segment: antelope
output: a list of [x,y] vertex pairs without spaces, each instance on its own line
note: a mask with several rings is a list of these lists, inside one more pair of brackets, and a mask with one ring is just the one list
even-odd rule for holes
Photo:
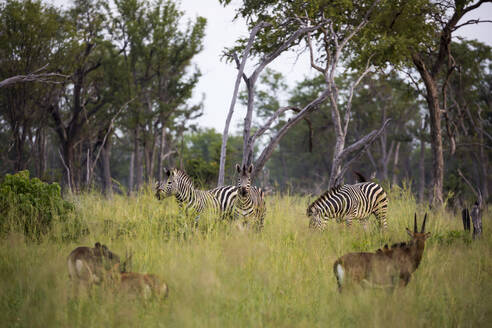
[[127,255],[125,261],[121,263],[119,256],[110,251],[106,245],[101,245],[98,241],[94,248],[86,247],[78,247],[72,251],[68,257],[68,269],[70,278],[75,284],[76,291],[78,291],[78,287],[82,284],[89,288],[94,284],[98,285],[102,283],[110,282],[115,291],[124,291],[138,293],[147,298],[152,295],[166,297],[168,293],[168,286],[155,275],[130,272],[126,271],[130,261],[131,256]]
[[344,255],[336,260],[333,267],[334,272],[338,285],[338,289],[341,293],[343,286],[351,284],[359,284],[364,283],[370,286],[388,287],[401,286],[406,286],[410,280],[411,275],[418,267],[421,261],[426,239],[428,239],[430,233],[425,231],[425,227],[427,216],[426,212],[420,232],[417,231],[417,216],[415,213],[413,232],[406,228],[407,232],[412,239],[408,242],[397,243],[388,248],[387,244],[382,248],[373,253],[368,252],[350,253]]
[[167,284],[160,279],[159,277],[153,274],[146,274],[130,272],[121,272],[119,278],[119,290],[126,292],[140,294],[144,299],[148,299],[153,295],[159,297],[167,297],[169,290]]
[[152,296],[163,297],[167,297],[168,293],[168,287],[166,283],[162,281],[157,275],[132,272],[127,272],[126,269],[131,266],[131,258],[133,254],[128,255],[127,252],[125,260],[122,265],[116,264],[113,272],[120,272],[112,277],[116,282],[115,286],[118,291],[135,294],[140,294],[145,300]]
[[109,250],[106,245],[102,245],[97,241],[94,248],[86,247],[83,246],[75,248],[70,254],[67,259],[69,276],[77,288],[80,284],[84,284],[88,287],[90,287],[94,284],[100,284],[115,267],[119,267],[120,257]]

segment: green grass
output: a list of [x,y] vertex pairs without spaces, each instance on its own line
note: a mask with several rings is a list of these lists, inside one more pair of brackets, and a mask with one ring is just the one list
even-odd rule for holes
[[[421,221],[425,209],[418,206],[408,192],[399,190],[390,192],[389,231],[381,235],[372,225],[367,232],[358,224],[349,229],[336,223],[330,224],[324,232],[310,232],[305,214],[307,199],[294,196],[270,196],[267,200],[268,210],[263,233],[246,232],[203,215],[198,229],[191,229],[191,222],[180,215],[174,199],[158,202],[149,190],[136,197],[116,196],[109,201],[97,194],[78,195],[72,199],[82,220],[88,225],[89,233],[76,242],[61,242],[57,235],[62,228],[55,225],[54,231],[39,243],[28,242],[22,235],[12,233],[0,240],[0,321],[4,327],[194,327],[200,326],[233,327],[477,327],[489,325],[492,319],[492,258],[491,215],[485,213],[483,239],[474,242],[462,231],[461,218],[446,212],[430,212],[427,228],[433,235],[427,242],[422,263],[407,287],[393,292],[366,289],[339,295],[331,266],[337,257],[351,251],[374,251],[385,243],[408,240],[404,228],[413,224],[413,213],[417,211]],[[123,256],[128,251],[133,252],[132,271],[157,273],[170,285],[169,298],[163,301],[154,300],[146,301],[125,298],[104,287],[95,287],[92,294],[73,298],[66,265],[66,258],[72,249],[80,245],[92,245],[97,241],[107,244],[111,250]]]

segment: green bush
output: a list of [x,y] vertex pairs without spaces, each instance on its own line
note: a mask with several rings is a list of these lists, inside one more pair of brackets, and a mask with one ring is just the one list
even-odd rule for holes
[[29,171],[22,171],[13,175],[7,174],[0,185],[0,227],[2,234],[14,230],[21,231],[28,237],[32,239],[36,239],[50,231],[53,224],[54,219],[57,218],[61,221],[65,221],[68,215],[74,212],[74,206],[69,202],[62,199],[60,186],[56,183],[48,184],[36,178],[29,179]]

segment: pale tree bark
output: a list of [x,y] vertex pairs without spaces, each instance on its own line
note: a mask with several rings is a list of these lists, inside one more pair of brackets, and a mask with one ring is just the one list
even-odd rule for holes
[[6,87],[17,83],[24,82],[37,82],[55,84],[59,84],[64,83],[63,80],[67,79],[70,76],[57,73],[42,73],[43,69],[44,71],[48,65],[47,63],[46,65],[35,71],[26,75],[18,75],[10,77],[1,81],[0,82],[0,88]]
[[483,127],[481,120],[480,121],[480,127],[479,131],[480,163],[482,179],[481,187],[483,199],[487,202],[489,197],[488,186],[488,154],[485,150]]
[[139,190],[141,185],[142,185],[142,178],[143,174],[142,169],[142,156],[140,146],[140,128],[137,124],[137,126],[135,129],[134,151],[135,155],[134,163],[135,177],[135,181],[134,190],[137,191]]
[[[367,67],[351,88],[349,99],[345,108],[344,122],[341,121],[340,111],[338,109],[338,90],[334,82],[335,78],[335,71],[340,59],[342,51],[352,37],[367,25],[370,12],[379,1],[376,1],[360,24],[341,38],[332,31],[330,19],[325,19],[318,25],[310,25],[310,21],[299,17],[285,21],[290,24],[300,22],[300,28],[295,32],[281,45],[271,53],[264,57],[250,77],[242,76],[246,80],[248,99],[247,113],[244,121],[243,140],[243,155],[242,164],[249,165],[253,159],[253,148],[256,140],[269,130],[274,121],[287,110],[291,109],[297,112],[286,123],[277,130],[259,156],[255,163],[252,178],[256,177],[264,166],[283,136],[294,126],[317,108],[329,98],[332,105],[332,117],[336,126],[338,123],[337,140],[335,147],[333,167],[336,172],[332,172],[330,181],[331,185],[346,168],[341,165],[349,156],[367,148],[366,146],[374,141],[382,132],[387,124],[385,121],[382,129],[372,131],[349,147],[345,148],[345,138],[347,134],[351,103],[354,89],[370,69],[369,60]],[[251,125],[253,113],[255,83],[262,70],[300,37],[305,37],[310,51],[311,61],[311,66],[323,74],[326,81],[326,88],[314,99],[302,108],[283,107],[278,109],[262,126],[258,128],[255,134],[251,135]],[[325,36],[324,40],[326,45],[330,42],[335,42],[336,46],[335,54],[327,52],[326,67],[322,68],[315,63],[310,34],[315,31],[322,32]]]
[[128,195],[132,194],[134,183],[134,169],[135,155],[135,151],[134,149],[131,153],[129,168],[128,189]]
[[[352,38],[364,28],[369,23],[369,16],[379,1],[375,1],[359,24],[349,31],[344,31],[344,34],[336,33],[331,22],[321,29],[325,51],[324,55],[325,66],[323,67],[317,64],[314,58],[315,50],[313,49],[310,32],[307,35],[307,43],[310,55],[311,67],[321,73],[324,77],[326,85],[325,93],[326,91],[331,107],[331,114],[335,135],[335,144],[332,156],[332,164],[328,186],[330,188],[340,183],[343,176],[349,165],[351,165],[374,140],[382,134],[389,121],[384,119],[381,129],[372,131],[358,140],[348,147],[345,144],[349,126],[353,95],[356,88],[362,80],[370,71],[372,67],[370,61],[372,57],[369,57],[365,68],[349,88],[349,92],[342,111],[339,105],[339,90],[335,80],[336,75],[336,71],[340,63],[342,52]],[[351,160],[347,161],[350,156],[354,156]]]
[[[217,186],[224,186],[226,156],[228,136],[229,132],[229,128],[238,94],[241,79],[244,74],[244,68],[256,35],[260,30],[268,25],[267,23],[261,22],[252,29],[247,46],[246,47],[242,54],[242,59],[239,65],[237,65],[238,70],[230,106],[223,132],[222,139],[219,172],[218,181]],[[232,54],[237,64],[239,61],[235,54]],[[245,78],[246,83],[248,78]]]
[[420,204],[424,204],[425,188],[425,132],[427,128],[427,120],[425,117],[422,124],[422,128],[420,132],[420,146],[419,169],[419,180],[418,199]]
[[[322,27],[326,23],[315,26],[302,26],[289,37],[277,48],[262,58],[251,75],[247,77],[242,66],[245,63],[250,51],[247,47],[243,53],[241,63],[236,56],[232,55],[238,68],[238,76],[236,80],[236,85],[238,86],[240,77],[244,79],[247,89],[248,97],[247,112],[244,119],[243,140],[243,149],[242,164],[251,164],[253,160],[253,150],[256,140],[262,136],[266,131],[270,129],[271,124],[283,113],[287,110],[295,108],[291,107],[285,107],[278,109],[266,123],[257,130],[255,134],[251,135],[251,127],[254,108],[255,84],[260,74],[268,65],[285,51],[296,41],[308,33],[316,30]],[[260,158],[255,165],[255,169],[252,175],[253,180],[261,170],[273,151],[274,147],[287,131],[303,118],[326,98],[326,93],[323,96],[306,107],[304,111],[296,108],[297,114],[285,124],[264,150]],[[223,137],[223,141],[221,149],[221,168],[218,181],[219,185],[223,183],[224,175],[226,145],[228,128],[233,111],[233,107],[237,98],[237,90],[235,87]],[[249,42],[253,41],[255,36],[260,29],[270,25],[270,24],[262,22],[257,25],[251,32]],[[284,24],[291,24],[298,20],[293,18],[285,20]]]
[[102,158],[103,192],[107,196],[105,197],[111,198],[113,194],[112,182],[111,171],[110,161],[112,144],[109,136],[102,149]]
[[392,185],[397,185],[398,180],[397,182],[398,172],[400,171],[398,166],[399,160],[399,151],[401,143],[397,141],[394,156],[393,168],[392,181]]
[[[389,150],[387,144],[387,135],[386,131],[383,131],[379,139],[380,143],[381,151],[380,163],[381,167],[381,171],[379,177],[382,180],[388,180],[388,168],[389,164],[395,145],[395,141],[393,140],[391,141]],[[387,120],[386,109],[386,104],[382,109],[382,125]]]
[[158,157],[157,169],[158,171],[157,177],[159,181],[162,181],[163,175],[163,159],[164,151],[166,144],[166,129],[164,123],[161,118],[160,140],[159,144]]

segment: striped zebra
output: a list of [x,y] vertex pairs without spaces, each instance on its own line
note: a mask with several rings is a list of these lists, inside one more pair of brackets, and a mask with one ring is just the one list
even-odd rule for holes
[[373,182],[364,182],[351,185],[344,185],[335,187],[324,193],[316,200],[307,207],[307,215],[310,219],[310,227],[322,229],[330,218],[339,221],[345,220],[350,227],[352,219],[362,219],[366,218],[372,214],[374,214],[380,227],[386,230],[387,226],[386,215],[388,202],[386,193],[381,186]]
[[165,174],[167,178],[165,182],[158,181],[156,184],[156,196],[159,200],[166,197],[175,196],[180,207],[184,209],[187,216],[191,212],[198,215],[206,209],[212,210],[214,214],[218,213],[221,209],[220,204],[213,192],[195,189],[191,178],[183,171],[174,167],[172,170],[165,169]]
[[263,191],[261,189],[251,185],[251,175],[253,168],[252,163],[247,169],[245,165],[241,166],[236,163],[236,169],[238,174],[237,187],[237,196],[235,200],[234,211],[234,217],[241,220],[246,226],[252,221],[256,230],[260,231],[263,227],[266,208]]
[[174,195],[176,198],[180,207],[185,209],[185,213],[192,211],[198,215],[207,208],[210,208],[214,214],[220,213],[222,218],[232,217],[234,204],[237,193],[237,187],[233,186],[225,186],[219,187],[206,191],[195,189],[191,178],[183,171],[175,168],[170,170],[165,169],[165,173],[168,179],[164,182],[158,181],[156,184],[156,197],[160,199]]

